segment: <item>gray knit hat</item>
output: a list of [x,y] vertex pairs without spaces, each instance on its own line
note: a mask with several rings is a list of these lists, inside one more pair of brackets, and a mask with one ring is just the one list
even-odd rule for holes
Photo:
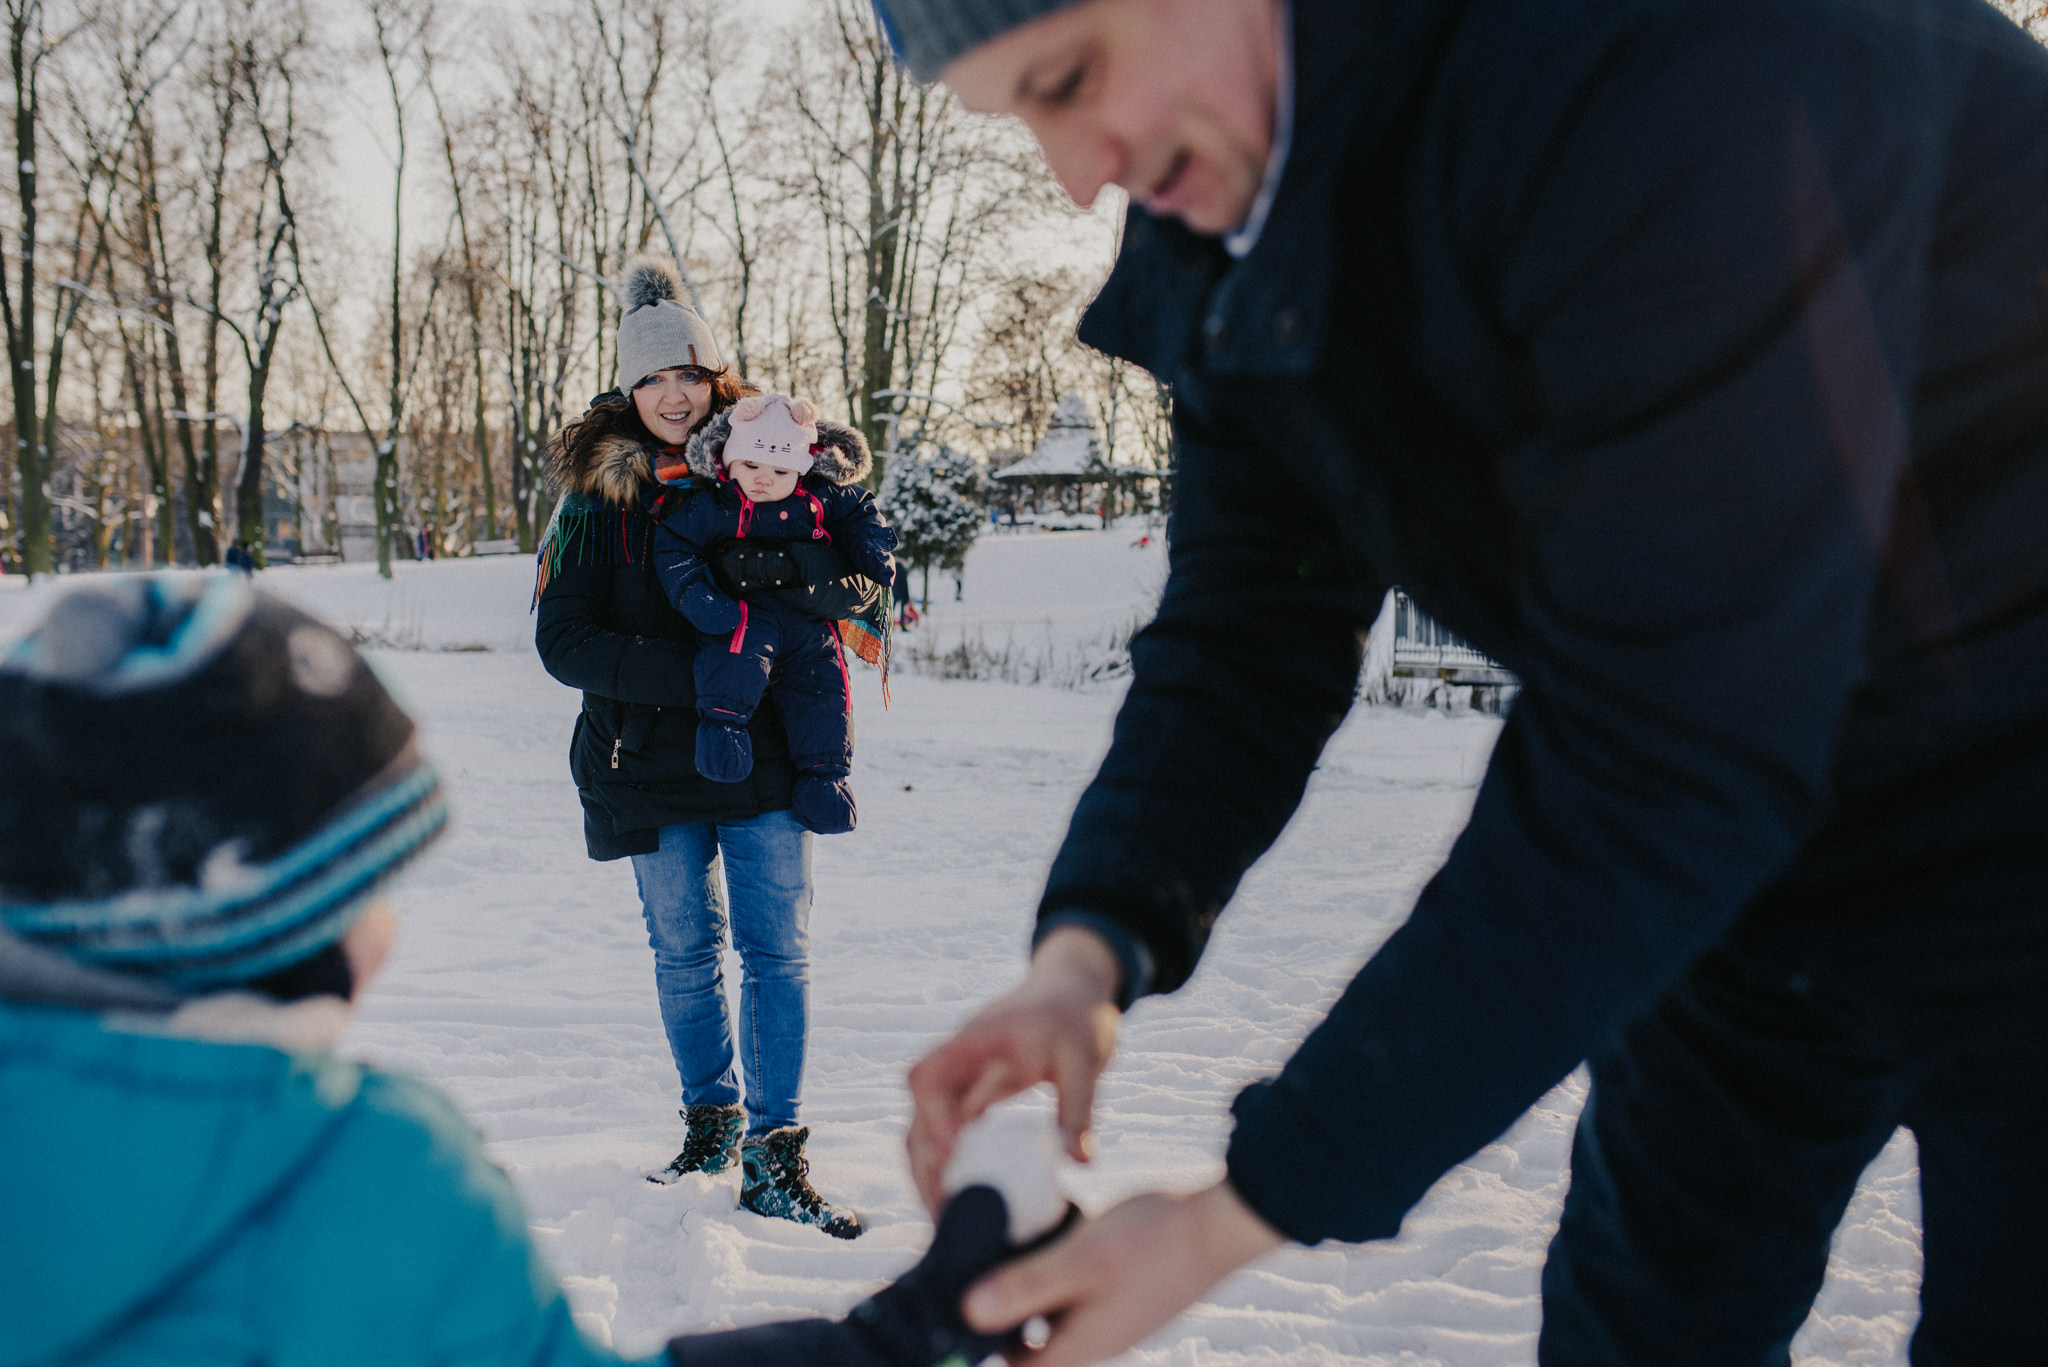
[[931,82],[952,59],[1007,31],[1071,5],[1076,0],[872,0],[885,36],[898,58],[919,81]]
[[717,372],[724,366],[707,322],[693,309],[679,300],[680,283],[672,266],[656,257],[644,256],[629,261],[621,292],[625,312],[617,331],[617,386],[628,393],[644,378],[662,369],[689,365]]

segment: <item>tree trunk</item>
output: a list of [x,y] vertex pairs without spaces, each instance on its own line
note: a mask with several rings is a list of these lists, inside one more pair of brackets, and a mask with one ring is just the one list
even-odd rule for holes
[[36,381],[34,347],[35,263],[37,194],[36,155],[38,107],[35,64],[38,58],[27,50],[32,40],[40,53],[42,8],[35,0],[21,0],[9,6],[10,61],[15,93],[15,148],[20,212],[19,295],[5,301],[18,477],[20,486],[18,548],[21,569],[30,576],[54,570],[54,555],[48,485],[51,465],[48,434],[40,430],[36,409]]

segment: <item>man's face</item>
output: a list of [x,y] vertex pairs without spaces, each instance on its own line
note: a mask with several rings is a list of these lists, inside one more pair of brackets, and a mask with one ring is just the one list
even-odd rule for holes
[[1062,186],[1078,205],[1090,205],[1106,184],[1116,183],[1152,212],[1177,216],[1198,232],[1221,236],[1242,224],[1262,182],[1272,142],[1281,20],[1279,0],[1084,0],[1003,34],[955,59],[939,75],[968,108],[977,112],[1014,114],[1032,130]]

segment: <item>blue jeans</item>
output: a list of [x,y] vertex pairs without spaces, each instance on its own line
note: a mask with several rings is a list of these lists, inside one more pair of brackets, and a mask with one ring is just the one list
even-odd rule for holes
[[808,913],[812,902],[811,835],[785,810],[742,821],[662,826],[657,853],[632,856],[633,867],[654,954],[659,1005],[686,1105],[731,1104],[742,1100],[735,1072],[735,1041],[723,983],[722,958],[728,922],[742,966],[737,1044],[745,1076],[749,1135],[796,1123],[807,1035],[808,995]]

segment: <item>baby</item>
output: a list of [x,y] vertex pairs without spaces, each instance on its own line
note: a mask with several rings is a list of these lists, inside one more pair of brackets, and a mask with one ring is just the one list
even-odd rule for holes
[[849,682],[838,628],[767,595],[738,600],[716,587],[706,557],[736,542],[822,541],[837,548],[858,572],[884,585],[893,578],[895,537],[858,481],[873,467],[865,440],[853,429],[818,420],[815,404],[773,394],[746,397],[702,427],[686,446],[686,462],[698,489],[662,521],[655,535],[655,570],[670,601],[701,633],[694,668],[699,716],[695,766],[707,779],[736,783],[752,773],[753,753],[747,726],[764,692],[772,689],[798,773],[790,804],[797,820],[819,835],[851,831],[858,817],[847,778],[853,753]]

